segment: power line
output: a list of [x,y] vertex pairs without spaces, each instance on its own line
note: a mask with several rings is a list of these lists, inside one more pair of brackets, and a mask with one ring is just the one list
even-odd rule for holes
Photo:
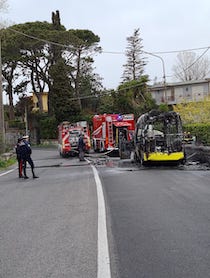
[[210,47],[210,46],[205,47],[195,48],[180,50],[165,51],[161,52],[152,52],[155,54],[170,54],[174,53],[187,52],[200,50],[209,49]]
[[[190,65],[185,69],[184,69],[180,72],[184,72],[194,65],[197,61],[199,61],[204,54],[210,49],[210,46],[206,46],[208,47],[192,48],[191,49],[175,50],[169,51],[155,52],[141,51],[144,53],[148,55],[154,56],[160,58],[163,64],[163,67],[165,67],[164,64],[163,59],[160,55],[159,57],[158,54],[170,54],[183,52],[187,52],[200,50],[204,50],[204,52]],[[43,39],[30,35],[26,34],[22,32],[9,27],[8,29],[14,32],[29,38],[40,41],[45,42],[45,43],[55,45],[63,48],[74,49],[73,46],[63,44],[47,40]],[[122,54],[125,55],[125,52],[115,51],[103,51],[102,49],[101,53],[107,54],[122,55]],[[164,70],[163,78],[165,79],[167,77],[172,77],[176,75],[166,75]]]
[[[14,32],[29,38],[44,42],[58,46],[66,48],[73,48],[73,47],[68,45],[62,44],[47,40],[43,39],[30,35],[26,34],[22,32],[9,27],[8,28],[8,29]],[[180,50],[162,51],[157,52],[155,51],[153,52],[143,51],[141,52],[145,52],[147,54],[169,54],[183,52],[187,52],[201,50],[205,50],[210,48],[210,46],[206,46],[208,47],[193,48]],[[116,55],[120,54],[125,54],[125,52],[121,51],[103,51],[102,49],[101,53],[108,54],[116,54]]]
[[[201,55],[196,58],[194,62],[184,69],[177,73],[177,74],[181,74],[181,73],[185,72],[199,61],[207,52],[210,48],[209,46]],[[172,77],[177,75],[169,75],[171,76],[166,76],[168,77]]]
[[8,29],[14,32],[29,38],[43,42],[54,45],[59,46],[63,48],[72,48],[73,50],[73,47],[68,45],[58,43],[43,39],[30,35],[24,33],[16,30],[12,28],[9,27]]

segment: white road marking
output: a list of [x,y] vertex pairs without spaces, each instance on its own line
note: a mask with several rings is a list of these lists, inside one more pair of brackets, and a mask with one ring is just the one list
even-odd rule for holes
[[[107,232],[106,217],[105,201],[104,198],[102,186],[97,170],[95,166],[91,165],[93,171],[96,184],[98,203],[98,238],[97,243],[98,247],[97,262],[97,278],[111,278],[110,261]],[[17,169],[16,168],[0,174],[0,177],[10,173]]]
[[93,170],[94,176],[96,183],[97,192],[98,204],[98,245],[97,266],[97,278],[111,278],[110,261],[107,233],[106,216],[105,202],[103,192],[102,186],[97,170],[92,164],[91,166]]
[[15,170],[17,169],[11,169],[11,170],[1,173],[0,172],[0,177],[10,173],[14,171]]

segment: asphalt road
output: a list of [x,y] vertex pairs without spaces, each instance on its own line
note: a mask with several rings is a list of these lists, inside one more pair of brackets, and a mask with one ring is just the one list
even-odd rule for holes
[[[111,267],[111,278],[204,278],[210,277],[210,171],[201,168],[185,167],[180,170],[173,168],[157,168],[141,169],[130,164],[121,164],[118,168],[118,159],[114,158],[107,159],[91,156],[91,160],[98,169],[102,184],[106,203],[108,238]],[[29,180],[19,179],[17,169],[5,175],[0,174],[0,278],[97,278],[109,278],[103,276],[97,277],[98,257],[97,226],[98,206],[96,185],[91,167],[87,162],[79,162],[78,158],[70,159],[60,158],[56,150],[34,150],[32,156],[36,166],[36,173],[40,179],[32,179],[31,170],[27,169]]]
[[109,214],[109,231],[112,236],[112,245],[111,260],[117,273],[116,277],[125,278],[200,278],[210,277],[210,171],[186,169],[181,170],[166,168],[155,168],[142,170],[136,169],[117,169],[114,167],[111,169],[101,169],[100,173],[102,178]]
[[54,278],[68,277],[77,278],[91,278],[96,277],[97,257],[97,202],[95,182],[93,176],[90,166],[85,163],[81,164],[77,159],[71,161],[67,159],[61,159],[56,151],[44,150],[35,150],[32,154],[36,167],[36,174],[40,177],[37,179],[32,179],[31,169],[27,169],[27,173],[30,178],[27,180],[19,179],[17,170],[0,177],[0,278],[45,278],[49,277]]

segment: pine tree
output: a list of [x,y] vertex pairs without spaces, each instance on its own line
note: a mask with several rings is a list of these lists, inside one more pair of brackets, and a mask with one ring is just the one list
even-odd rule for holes
[[135,29],[133,35],[127,38],[128,45],[127,45],[126,49],[127,63],[123,65],[124,69],[124,72],[122,78],[124,83],[125,82],[135,80],[137,80],[143,75],[144,71],[144,67],[146,64],[146,58],[142,56],[143,52],[142,47],[143,49],[142,40],[140,37],[140,29]]

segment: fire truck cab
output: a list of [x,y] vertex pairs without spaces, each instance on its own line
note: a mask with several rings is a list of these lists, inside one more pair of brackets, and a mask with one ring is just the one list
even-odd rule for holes
[[87,121],[82,121],[74,123],[71,123],[67,121],[63,121],[65,122],[60,123],[58,127],[58,150],[61,156],[64,157],[70,156],[74,156],[78,154],[78,142],[80,133],[84,134],[84,139],[86,147],[86,152],[89,152],[91,146],[90,143],[90,132],[89,130]]
[[117,114],[103,114],[101,115],[95,115],[93,118],[93,125],[92,142],[93,148],[95,152],[102,152],[106,151],[119,150],[120,142],[125,141],[131,141],[133,138],[135,127],[134,114],[123,114],[125,115]]

